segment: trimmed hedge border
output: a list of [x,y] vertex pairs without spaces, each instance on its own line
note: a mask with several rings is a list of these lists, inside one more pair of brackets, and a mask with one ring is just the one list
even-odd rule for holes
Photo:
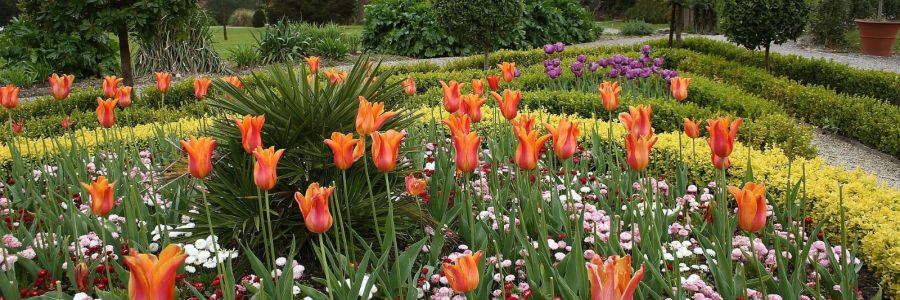
[[[871,97],[888,101],[896,105],[900,105],[900,74],[891,72],[871,70],[863,70],[851,67],[845,64],[824,59],[812,59],[794,55],[787,55],[772,53],[770,57],[770,64],[772,72],[776,75],[788,77],[796,81],[820,85],[835,89],[839,93]],[[696,52],[720,57],[724,59],[759,68],[765,68],[765,61],[764,54],[758,51],[751,51],[729,43],[702,38],[689,38],[684,40],[683,47]],[[667,44],[660,40],[649,42],[656,47],[663,47]]]
[[842,135],[854,138],[863,143],[894,156],[900,156],[900,107],[875,98],[838,94],[834,91],[822,86],[802,84],[793,80],[768,74],[765,70],[745,66],[739,63],[726,61],[716,57],[680,49],[665,49],[666,63],[679,69],[719,79],[724,82],[734,84],[749,92],[774,101],[785,109],[790,114],[816,125],[837,131]]

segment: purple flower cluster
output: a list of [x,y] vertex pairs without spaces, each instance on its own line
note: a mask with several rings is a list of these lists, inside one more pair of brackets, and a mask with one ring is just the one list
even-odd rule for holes
[[545,72],[550,79],[555,79],[562,75],[562,68],[560,67],[561,63],[560,59],[555,58],[553,59],[548,59],[544,60]]
[[551,54],[559,52],[563,52],[565,49],[565,44],[562,42],[557,42],[553,44],[547,44],[543,46],[543,49],[546,54]]
[[647,78],[655,74],[663,78],[668,82],[673,77],[679,76],[677,71],[665,69],[662,68],[664,61],[662,58],[653,58],[650,56],[651,48],[648,44],[641,47],[641,55],[638,59],[631,58],[618,54],[606,59],[601,59],[597,61],[600,67],[611,67],[607,75],[612,78],[617,78],[622,76],[629,80],[640,78]]

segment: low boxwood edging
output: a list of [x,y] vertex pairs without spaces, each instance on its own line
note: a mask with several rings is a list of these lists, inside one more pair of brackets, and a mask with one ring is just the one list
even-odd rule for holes
[[895,156],[900,156],[900,117],[900,107],[875,98],[838,94],[823,86],[805,85],[786,78],[772,76],[762,69],[744,66],[739,63],[726,61],[720,58],[679,49],[664,49],[667,64],[691,72],[718,79],[736,85],[749,92],[775,102],[791,114],[818,126],[835,131],[842,135],[856,139],[879,150]]
[[[799,124],[785,114],[767,114],[751,117],[737,113],[704,107],[689,102],[677,103],[670,99],[622,97],[620,109],[611,115],[616,119],[618,113],[625,111],[629,105],[648,104],[653,107],[653,126],[660,131],[677,131],[682,129],[684,117],[698,120],[703,124],[704,120],[727,114],[746,118],[738,135],[738,139],[751,145],[756,149],[763,149],[780,146],[789,156],[815,157],[816,151],[811,144],[812,134],[809,128]],[[523,92],[522,106],[535,107],[542,107],[552,113],[572,113],[584,116],[594,116],[600,120],[609,120],[609,114],[601,108],[599,95],[581,92],[540,90]],[[438,105],[442,100],[440,89],[433,89],[409,99],[409,105]],[[488,102],[495,102],[491,97]]]
[[[773,52],[770,56],[770,66],[773,73],[780,76],[784,76],[800,82],[822,85],[834,89],[840,93],[872,97],[888,101],[896,105],[900,105],[900,74],[891,72],[857,69],[841,63],[823,59],[812,59],[794,55],[784,55]],[[693,51],[716,56],[732,61],[760,68],[765,68],[765,58],[763,53],[758,51],[751,51],[729,43],[702,38],[689,38],[684,40],[683,47]],[[652,41],[653,45],[661,46],[666,45],[662,40]]]
[[[814,220],[824,222],[823,230],[825,238],[834,241],[840,240],[840,216],[843,208],[849,241],[862,240],[861,256],[882,284],[886,286],[886,293],[894,298],[900,297],[900,235],[896,234],[900,227],[900,190],[879,184],[875,176],[858,170],[852,171],[829,165],[820,158],[788,158],[780,148],[761,150],[750,149],[740,142],[736,142],[730,160],[728,185],[739,185],[751,165],[755,180],[766,184],[769,203],[782,203],[789,188],[795,186],[801,177],[805,176],[805,188],[802,193],[806,196],[807,212]],[[705,179],[715,178],[717,173],[710,161],[711,153],[704,138],[699,138],[696,157],[691,154],[691,140],[681,133],[663,133],[659,131],[650,159],[651,174],[674,174],[682,161],[686,165],[690,182],[701,182]],[[615,143],[623,148],[625,129],[618,121],[614,123],[568,116],[580,125],[583,139],[587,139],[594,130],[601,133],[596,136],[605,141],[609,126],[613,126]],[[492,124],[493,110],[485,110],[485,120],[480,124]],[[552,123],[561,116],[553,114],[548,122]],[[426,109],[419,112],[426,116],[430,114]],[[427,116],[423,122],[431,123]],[[843,195],[843,207],[840,199]],[[748,131],[742,127],[740,131]]]

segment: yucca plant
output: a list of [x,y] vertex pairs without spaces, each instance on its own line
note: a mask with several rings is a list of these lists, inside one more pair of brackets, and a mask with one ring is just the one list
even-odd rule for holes
[[[211,99],[210,106],[221,114],[209,132],[218,142],[218,152],[212,178],[208,183],[213,229],[223,240],[239,240],[258,253],[262,253],[261,223],[258,193],[253,180],[253,156],[242,149],[240,133],[231,118],[246,115],[265,115],[265,124],[262,130],[263,146],[286,150],[278,165],[279,182],[277,186],[269,191],[272,229],[275,249],[286,249],[289,242],[296,238],[299,253],[311,253],[312,249],[307,241],[312,236],[304,227],[300,211],[293,200],[294,192],[303,191],[312,182],[336,186],[332,211],[339,210],[343,213],[343,225],[336,217],[334,227],[345,226],[351,227],[367,241],[376,241],[376,226],[384,226],[388,214],[384,181],[371,179],[371,190],[365,173],[379,175],[374,168],[367,170],[361,160],[344,173],[334,167],[332,152],[323,142],[332,132],[349,133],[355,131],[355,121],[360,95],[374,102],[384,102],[386,111],[395,111],[399,114],[387,122],[380,130],[401,130],[412,125],[417,115],[401,107],[398,95],[403,90],[399,82],[387,82],[390,74],[381,72],[378,64],[364,57],[357,62],[342,83],[331,84],[319,74],[313,74],[318,79],[308,80],[307,67],[297,69],[283,65],[272,66],[266,76],[254,74],[243,90],[222,81],[214,81],[214,87],[225,94]],[[395,206],[397,233],[413,232],[424,216],[413,202],[397,202]],[[397,173],[391,173],[391,182],[399,183],[403,172],[410,165],[402,160]],[[415,150],[408,142],[401,152],[408,153]],[[350,252],[362,250],[358,247],[351,247]],[[403,184],[391,184],[396,190]],[[205,224],[197,224],[197,228],[206,228]],[[373,219],[373,208],[378,218]]]
[[218,53],[213,49],[206,15],[198,13],[191,17],[188,23],[191,28],[182,33],[175,32],[164,28],[161,36],[147,37],[141,40],[140,47],[136,56],[135,69],[139,74],[151,74],[158,71],[197,73],[221,73],[226,70],[226,66]]

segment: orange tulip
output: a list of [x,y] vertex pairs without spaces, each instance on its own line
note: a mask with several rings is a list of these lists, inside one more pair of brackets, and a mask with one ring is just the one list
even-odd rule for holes
[[276,151],[273,146],[265,149],[260,146],[258,146],[253,153],[256,159],[254,166],[254,179],[255,183],[260,190],[267,191],[273,188],[277,182],[277,164],[285,149],[280,149]]
[[131,250],[128,256],[124,256],[124,262],[130,271],[130,276],[128,290],[130,300],[175,300],[175,293],[176,273],[187,257],[179,246],[174,244],[170,244],[160,253],[159,257],[152,254],[140,254],[135,250]]
[[119,85],[124,78],[119,78],[115,76],[105,76],[103,80],[103,85],[102,83],[104,94],[107,98],[114,98]]
[[518,119],[510,120],[511,125],[514,127],[519,127],[524,128],[526,133],[530,133],[533,129],[536,122],[535,117],[527,115],[521,115]]
[[310,74],[311,73],[316,73],[320,68],[320,58],[316,56],[310,56],[304,59],[308,65]]
[[64,75],[60,76],[55,73],[53,73],[48,79],[51,91],[51,95],[57,100],[62,100],[68,97],[71,90],[71,86],[74,80],[74,75]]
[[481,97],[484,95],[484,81],[479,79],[473,79],[471,84],[472,92],[473,94],[478,96]]
[[89,193],[91,197],[90,209],[93,214],[100,217],[106,217],[113,208],[115,203],[114,196],[114,183],[110,183],[105,176],[99,176],[97,179],[89,184],[85,183],[80,183]]
[[449,285],[456,293],[466,293],[477,288],[480,280],[480,275],[479,264],[483,255],[483,251],[479,251],[472,254],[465,254],[457,257],[455,261],[451,263],[443,263],[444,275],[447,279]]
[[407,193],[411,196],[416,197],[424,193],[424,192],[427,187],[428,179],[418,179],[411,174],[405,177],[405,184]]
[[684,118],[683,127],[683,129],[686,135],[690,138],[694,139],[699,137],[700,133],[700,131],[698,123],[688,118]]
[[201,99],[205,98],[208,92],[209,87],[212,81],[210,79],[206,78],[199,78],[194,80],[194,91],[196,99],[200,100]]
[[408,76],[408,78],[402,82],[403,88],[404,86],[404,91],[406,95],[411,96],[416,94],[416,87],[415,82],[411,76]]
[[538,138],[538,132],[531,129],[527,124],[523,124],[523,126],[514,126],[513,129],[515,135],[519,141],[515,153],[514,161],[519,168],[525,170],[533,170],[537,167],[541,148],[551,137],[551,135],[544,135]]
[[208,176],[211,171],[211,157],[216,144],[214,139],[207,137],[196,138],[192,136],[189,140],[180,142],[184,150],[188,155],[188,159],[189,173],[196,178],[202,179]]
[[631,256],[622,257],[616,256],[611,256],[604,262],[599,255],[595,255],[586,265],[591,288],[591,300],[633,300],[635,290],[644,276],[645,268],[642,264],[640,269],[632,275]]
[[334,191],[334,187],[320,187],[318,183],[312,183],[308,188],[305,195],[295,191],[294,199],[300,208],[304,220],[304,224],[310,232],[321,234],[327,232],[333,224],[333,219],[330,212],[328,203],[330,197]]
[[21,121],[16,121],[18,122],[13,122],[11,123],[11,127],[12,133],[17,135],[21,133],[24,129],[25,124]]
[[760,230],[766,225],[767,203],[765,194],[766,190],[765,185],[749,182],[744,185],[743,189],[732,186],[728,186],[728,191],[736,200],[738,207],[738,226],[742,229],[751,232],[756,232]]
[[171,85],[171,74],[167,72],[154,72],[154,74],[157,80],[157,88],[159,92],[164,94],[167,93]]
[[685,100],[688,96],[688,88],[689,84],[692,79],[690,78],[674,77],[670,79],[671,91],[673,97],[679,102]]
[[243,84],[239,77],[237,76],[229,75],[231,76],[226,76],[222,77],[222,80],[229,83],[235,87],[239,89],[243,88]]
[[568,119],[560,119],[557,127],[553,127],[549,124],[544,124],[545,128],[550,132],[553,138],[554,151],[557,157],[564,160],[572,157],[576,151],[578,146],[578,136],[580,132],[577,123],[570,122]]
[[495,92],[499,90],[499,86],[500,76],[496,75],[490,75],[486,77],[486,79],[489,85],[490,90]]
[[453,135],[452,138],[455,150],[455,162],[458,171],[466,173],[474,171],[479,165],[479,155],[481,139],[476,132],[469,132],[471,133]]
[[325,75],[328,79],[330,84],[335,85],[343,83],[346,79],[348,75],[347,72],[343,71],[338,71],[334,69],[329,69],[324,72]]
[[637,137],[629,133],[626,137],[626,145],[627,155],[626,162],[634,171],[641,172],[649,165],[649,161],[651,150],[657,139],[651,135],[645,135]]
[[460,108],[461,104],[460,88],[464,85],[459,83],[458,84],[455,80],[451,80],[448,86],[444,81],[439,81],[442,87],[443,95],[443,101],[444,107],[448,112],[453,113],[457,112]]
[[717,156],[723,158],[729,157],[733,149],[735,138],[740,125],[742,122],[742,118],[736,118],[732,124],[731,120],[727,117],[724,118],[720,117],[714,120],[708,120],[707,130],[710,136],[707,141],[713,153]]
[[100,125],[106,128],[109,128],[115,125],[115,110],[118,100],[114,99],[110,99],[104,100],[98,96],[97,100],[98,106],[96,110],[96,114]]
[[330,139],[325,139],[324,142],[332,151],[334,156],[333,160],[336,167],[341,170],[348,170],[353,164],[356,161],[364,155],[364,141],[360,139],[354,139],[352,132],[345,135],[337,132],[333,132]]
[[19,103],[19,95],[20,89],[11,84],[7,84],[6,86],[0,87],[0,103],[4,107],[8,109],[14,109],[18,107]]
[[73,120],[72,122],[70,116],[66,115],[68,116],[64,116],[60,123],[61,125],[61,126],[64,130],[67,129],[73,125],[75,125],[74,124]]
[[397,112],[384,112],[384,102],[370,103],[364,96],[358,96],[359,103],[356,121],[356,129],[359,134],[363,136],[368,135],[368,134],[379,130],[387,120],[397,115]]
[[460,134],[465,135],[469,133],[471,125],[471,120],[468,115],[453,114],[442,122],[447,125],[451,131],[451,135],[456,135]]
[[504,62],[502,63],[497,65],[500,69],[502,73],[502,77],[504,81],[508,82],[512,82],[515,78],[515,72],[516,68],[515,63]]
[[128,107],[132,104],[132,100],[131,95],[133,88],[129,86],[122,86],[117,89],[116,96],[118,106],[124,108]]
[[633,135],[636,137],[647,135],[652,135],[654,131],[651,125],[652,108],[650,106],[638,105],[637,107],[629,106],[629,112],[623,112],[619,114],[619,119],[625,126],[629,134]]
[[465,114],[469,116],[472,122],[478,123],[482,120],[483,116],[481,108],[486,101],[485,99],[477,95],[466,95],[462,97],[461,109],[457,113]]
[[721,170],[722,170],[726,169],[730,167],[730,161],[728,157],[723,158],[716,156],[713,152],[712,157],[712,162],[715,168]]
[[387,132],[381,133],[376,131],[371,133],[371,136],[373,140],[371,151],[374,163],[377,169],[382,172],[392,172],[396,167],[397,161],[399,154],[399,146],[406,134],[392,130],[388,130]]
[[505,119],[512,120],[516,117],[519,103],[520,103],[522,95],[520,91],[512,91],[508,89],[504,91],[503,96],[495,92],[491,92],[492,97],[496,100],[500,109],[501,113]]
[[255,116],[245,115],[242,120],[237,118],[233,119],[240,132],[242,137],[242,146],[247,153],[253,153],[257,147],[262,147],[261,133],[265,120],[265,115]]
[[606,111],[611,112],[615,111],[619,106],[619,95],[621,91],[621,88],[618,81],[610,82],[605,80],[598,88],[601,98],[602,105]]
[[79,291],[85,292],[90,288],[89,283],[89,278],[91,271],[87,264],[82,262],[75,266],[74,274],[75,272],[75,278],[76,286]]

